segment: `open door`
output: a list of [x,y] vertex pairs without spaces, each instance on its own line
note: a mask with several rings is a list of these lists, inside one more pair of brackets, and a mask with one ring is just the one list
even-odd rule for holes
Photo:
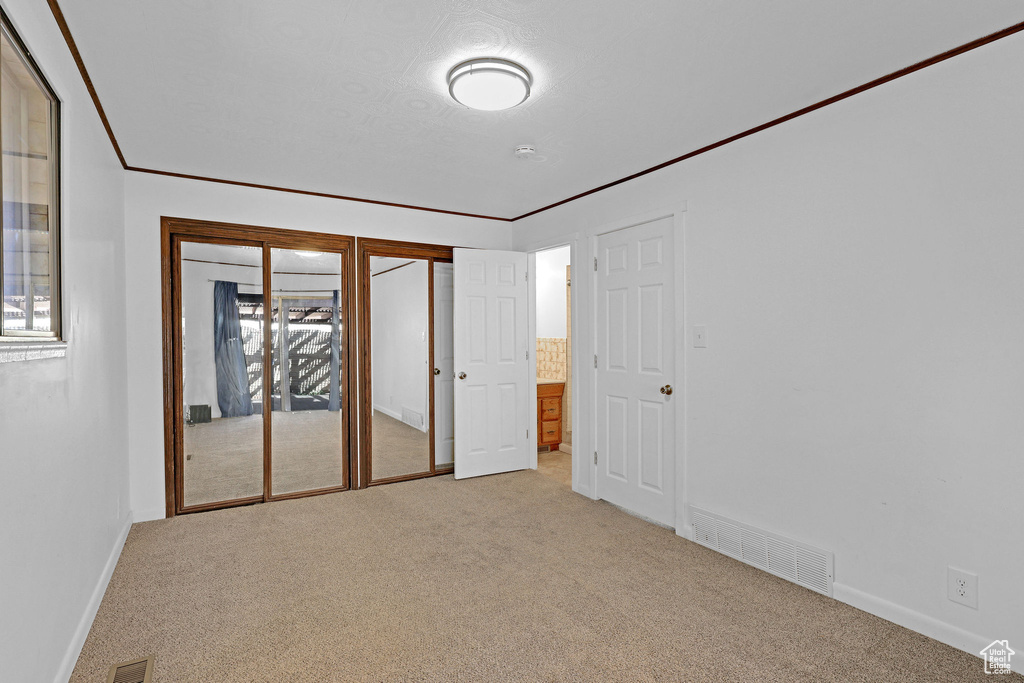
[[455,463],[455,478],[459,479],[529,468],[529,352],[527,270],[526,253],[486,250],[454,249]]

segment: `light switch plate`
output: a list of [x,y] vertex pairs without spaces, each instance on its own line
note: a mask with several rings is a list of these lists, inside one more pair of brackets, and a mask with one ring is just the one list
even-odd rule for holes
[[707,348],[707,331],[706,326],[700,325],[693,326],[693,348]]

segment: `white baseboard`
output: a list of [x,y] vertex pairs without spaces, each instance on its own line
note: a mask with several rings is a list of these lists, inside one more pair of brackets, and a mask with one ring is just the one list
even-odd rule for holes
[[133,522],[133,514],[129,512],[119,533],[103,570],[95,587],[77,628],[54,679],[54,683],[67,683],[71,676],[99,608]]
[[[981,636],[923,614],[840,583],[833,583],[833,598],[841,602],[926,636],[977,657],[979,670],[984,666],[980,655],[981,651],[997,638]],[[694,531],[692,525],[684,525],[680,520],[676,530],[677,535],[690,540],[694,539]],[[1018,673],[1024,673],[1024,661],[1012,662],[1012,670]]]
[[572,445],[568,443],[560,443],[557,450],[572,455]]
[[144,522],[165,519],[166,517],[166,511],[164,507],[160,507],[158,508],[152,508],[139,511],[133,510],[132,519],[133,523]]
[[[977,657],[979,670],[982,670],[983,664],[980,654],[981,650],[994,641],[996,637],[983,637],[947,623],[840,583],[833,583],[833,595],[835,599],[856,608],[882,618]],[[1024,673],[1024,662],[1012,662],[1012,668],[1015,672]]]
[[607,500],[603,501],[629,515],[642,520],[653,525],[666,529],[674,531],[674,528],[669,524],[660,522],[650,517],[637,513],[630,509]]
[[378,411],[401,422],[402,418],[401,413],[377,405],[373,405],[373,411]]

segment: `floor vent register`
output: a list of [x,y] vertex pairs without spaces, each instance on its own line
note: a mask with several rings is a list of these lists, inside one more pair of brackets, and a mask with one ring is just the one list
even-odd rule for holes
[[817,592],[833,597],[834,560],[833,553],[729,519],[691,506],[694,534],[693,540],[729,556]]
[[151,656],[141,659],[114,665],[111,669],[106,683],[152,683],[152,674],[153,670],[154,656]]

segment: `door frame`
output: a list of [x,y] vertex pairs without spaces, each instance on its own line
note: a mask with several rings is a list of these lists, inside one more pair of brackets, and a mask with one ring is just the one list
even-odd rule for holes
[[[674,412],[675,428],[676,472],[674,485],[675,531],[682,536],[689,530],[686,423],[688,371],[686,363],[689,357],[686,330],[689,324],[689,316],[685,300],[685,219],[687,204],[682,202],[659,209],[618,219],[583,230],[574,242],[573,264],[580,263],[580,267],[573,270],[573,282],[579,282],[579,288],[574,288],[572,299],[574,331],[573,338],[573,354],[581,361],[574,365],[574,412],[578,418],[573,435],[573,490],[596,500],[600,498],[596,477],[597,466],[594,462],[599,422],[597,417],[596,370],[587,360],[596,354],[597,316],[597,274],[590,265],[598,255],[598,236],[671,217],[675,236],[673,259],[676,317],[671,341],[675,351],[675,376],[673,384],[679,388]],[[576,261],[576,254],[587,256]],[[564,238],[551,243],[564,243]]]
[[[350,360],[357,340],[354,319],[355,237],[336,234],[161,216],[161,269],[164,414],[165,517],[189,513],[342,491],[350,488],[357,444],[353,427],[355,403],[356,379]],[[271,456],[272,402],[269,398],[272,378],[266,370],[271,367],[269,342],[264,347],[263,453],[264,481],[263,495],[192,506],[184,506],[183,475],[183,433],[178,427],[184,423],[182,372],[180,241],[257,246],[263,248],[264,338],[269,341],[270,318],[267,308],[272,275],[270,248],[332,252],[340,254],[342,269],[339,303],[345,310],[341,367],[343,392],[341,399],[342,423],[348,446],[342,455],[343,475],[342,485],[285,494],[272,495],[270,478]]]
[[428,269],[428,368],[434,368],[434,299],[433,286],[435,262],[453,262],[453,246],[359,237],[356,241],[358,268],[358,360],[360,393],[358,401],[359,409],[359,422],[358,471],[353,480],[353,488],[361,488],[453,473],[454,466],[435,467],[435,416],[433,378],[431,373],[428,396],[429,471],[395,476],[377,480],[372,479],[372,352],[369,258],[373,256],[405,258],[427,260]]
[[[530,365],[531,381],[529,395],[531,433],[529,443],[532,469],[537,469],[538,465],[537,443],[539,435],[533,427],[538,424],[537,405],[537,360],[536,355],[537,333],[537,272],[536,259],[539,252],[568,246],[570,251],[570,271],[572,280],[576,279],[577,254],[579,249],[580,233],[572,234],[532,243],[527,250],[528,260],[528,299],[531,307],[529,317],[528,327],[531,344]],[[576,401],[578,382],[574,364],[574,371],[571,378],[572,412],[569,418],[574,440],[576,427],[579,423]],[[572,467],[572,490],[588,495],[586,481],[578,482],[576,448],[574,444],[571,457]],[[577,332],[577,305],[574,291],[570,301],[570,325],[573,333]],[[575,361],[577,346],[576,335],[572,334],[571,348],[566,350]]]

